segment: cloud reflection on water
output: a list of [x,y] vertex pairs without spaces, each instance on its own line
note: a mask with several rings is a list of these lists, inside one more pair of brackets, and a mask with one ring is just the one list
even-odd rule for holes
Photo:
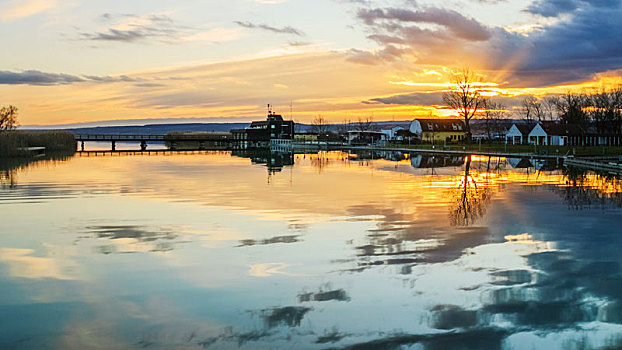
[[[615,249],[619,227],[612,224],[621,213],[617,205],[607,206],[608,215],[583,204],[579,213],[567,210],[566,199],[555,195],[578,187],[613,203],[621,187],[596,175],[584,174],[577,182],[561,171],[520,171],[502,167],[501,162],[484,160],[459,161],[423,158],[430,168],[413,168],[412,158],[377,155],[351,157],[341,153],[294,155],[294,165],[283,165],[280,172],[222,153],[197,156],[120,157],[113,159],[73,159],[52,169],[34,168],[20,171],[17,187],[3,190],[0,201],[12,201],[6,210],[13,218],[31,210],[32,222],[4,221],[5,235],[0,259],[9,272],[0,275],[11,289],[22,288],[16,277],[29,274],[33,289],[48,289],[53,270],[34,266],[42,261],[51,267],[63,261],[57,254],[39,255],[20,234],[31,227],[45,228],[32,238],[75,246],[71,260],[90,273],[72,278],[76,314],[92,308],[90,317],[100,321],[69,332],[66,344],[88,345],[88,334],[98,328],[112,348],[135,347],[291,348],[292,344],[306,348],[394,348],[406,345],[428,349],[540,347],[558,337],[564,347],[580,346],[585,336],[590,348],[619,344],[619,327],[622,323],[620,258]],[[588,236],[572,220],[584,223],[599,223]],[[15,345],[17,340],[0,332],[0,345]],[[57,321],[67,327],[80,321],[64,315]],[[32,198],[37,196],[41,210],[32,213]],[[52,305],[60,304],[60,298],[54,294],[45,301]],[[144,252],[140,254],[92,254],[96,252]],[[57,284],[58,290],[69,289],[69,285]],[[27,306],[15,306],[19,314]],[[166,313],[157,308],[167,304]],[[22,332],[30,326],[24,320]],[[101,251],[86,248],[103,247]]]

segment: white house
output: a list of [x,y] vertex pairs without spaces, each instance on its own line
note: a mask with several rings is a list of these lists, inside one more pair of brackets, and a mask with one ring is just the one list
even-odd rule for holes
[[383,142],[387,140],[387,135],[384,133],[376,131],[368,131],[354,130],[352,131],[348,131],[347,140],[349,144],[378,144]]
[[397,137],[397,135],[396,135],[399,130],[404,130],[406,129],[400,126],[395,126],[395,127],[384,129],[381,130],[382,133],[386,135],[386,139],[389,140],[402,140],[402,137]]
[[507,132],[505,136],[506,143],[510,143],[510,142],[514,145],[519,144],[523,144],[527,143],[529,133],[532,129],[532,125],[522,124],[513,124]]
[[580,136],[584,134],[583,130],[579,126],[570,124],[560,124],[553,122],[540,122],[532,129],[528,136],[529,144],[538,145],[567,146],[569,145],[569,138]]

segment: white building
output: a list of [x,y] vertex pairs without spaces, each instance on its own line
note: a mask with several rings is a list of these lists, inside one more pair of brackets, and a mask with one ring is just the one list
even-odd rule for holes
[[520,144],[526,144],[528,139],[529,134],[533,127],[533,125],[521,124],[513,124],[507,132],[505,136],[506,143],[512,143],[513,145]]
[[574,137],[581,137],[584,133],[583,131],[579,126],[570,124],[560,124],[553,122],[540,122],[532,129],[528,136],[529,144],[536,145],[567,146],[569,145],[569,138]]
[[406,129],[400,126],[395,126],[395,127],[384,129],[381,130],[382,133],[386,135],[386,139],[389,140],[402,140],[403,138],[404,137],[399,137],[397,136],[397,132],[401,130],[405,130]]
[[368,131],[355,130],[351,131],[348,131],[347,138],[348,144],[381,144],[387,140],[387,135],[384,133],[376,131]]

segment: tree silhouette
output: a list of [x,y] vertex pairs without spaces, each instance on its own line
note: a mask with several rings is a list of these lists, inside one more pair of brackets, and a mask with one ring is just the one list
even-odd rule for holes
[[320,134],[323,134],[329,131],[329,125],[327,120],[320,114],[318,114],[313,120],[311,123],[311,128],[312,132]]
[[459,72],[454,72],[451,81],[455,87],[451,91],[443,93],[442,99],[448,106],[457,111],[460,117],[464,120],[465,124],[466,138],[467,142],[471,141],[470,121],[483,106],[484,102],[484,98],[480,93],[478,86],[479,81],[474,73],[466,68]]
[[0,130],[10,130],[14,129],[17,125],[18,108],[12,105],[8,105],[10,106],[0,108]]

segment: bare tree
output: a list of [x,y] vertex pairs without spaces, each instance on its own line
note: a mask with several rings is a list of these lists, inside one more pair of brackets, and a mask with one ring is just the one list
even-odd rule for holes
[[342,134],[346,134],[347,132],[351,130],[351,122],[349,119],[345,119],[341,122],[343,123],[338,124],[337,129],[338,127],[338,133]]
[[452,78],[451,82],[455,85],[453,90],[443,93],[442,99],[448,106],[457,111],[459,115],[465,122],[466,134],[467,143],[471,141],[470,121],[482,107],[484,99],[479,90],[478,85],[479,81],[475,73],[466,68],[459,72],[454,72]]
[[484,109],[483,118],[485,122],[485,128],[488,140],[492,140],[492,133],[500,133],[503,128],[501,120],[505,118],[507,114],[506,107],[502,104],[498,102],[493,101],[489,99],[485,99],[482,108]]
[[544,113],[542,104],[540,102],[536,97],[530,95],[523,98],[522,105],[519,110],[519,114],[521,115],[522,119],[526,120],[528,124],[536,123],[542,121]]
[[622,87],[618,87],[610,90],[603,89],[595,90],[587,96],[586,104],[587,108],[587,113],[590,120],[594,122],[600,133],[614,133],[619,134],[622,130]]
[[556,105],[560,121],[567,124],[576,124],[586,128],[589,123],[589,117],[584,109],[588,103],[589,100],[585,94],[575,94],[568,92],[558,99]]
[[318,114],[313,120],[311,124],[311,129],[314,133],[323,134],[329,131],[329,125],[327,120],[320,114]]
[[360,131],[373,131],[374,127],[373,120],[373,115],[368,117],[364,119],[361,117],[358,118],[358,126]]
[[557,96],[549,96],[538,99],[534,96],[528,95],[523,100],[522,105],[519,109],[519,115],[529,123],[533,123],[545,121],[551,121],[556,119],[556,115],[558,100]]
[[542,97],[541,101],[543,117],[543,120],[548,120],[552,121],[557,119],[556,111],[557,111],[556,107],[558,98],[557,96],[547,96],[543,98]]
[[12,105],[7,106],[9,107],[2,107],[0,110],[0,130],[10,130],[14,129],[17,125],[18,108]]

